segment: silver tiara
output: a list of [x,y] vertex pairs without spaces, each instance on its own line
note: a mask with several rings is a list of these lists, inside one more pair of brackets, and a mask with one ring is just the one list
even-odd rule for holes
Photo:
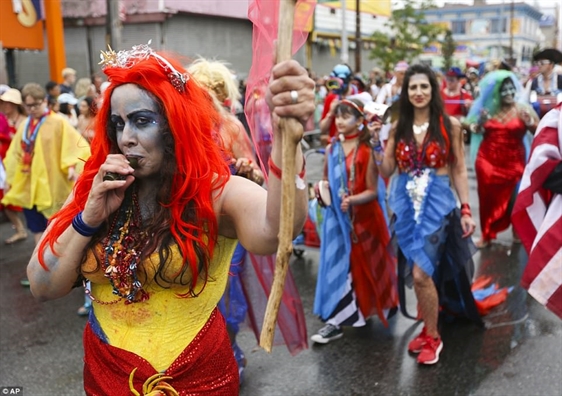
[[99,64],[102,65],[102,69],[109,67],[126,68],[130,68],[140,61],[150,58],[151,56],[155,58],[167,74],[169,80],[175,89],[181,93],[185,93],[185,86],[190,77],[185,73],[181,73],[177,70],[163,57],[158,54],[150,47],[151,41],[146,44],[144,44],[133,46],[131,50],[123,50],[116,52],[108,45],[108,51],[101,51]]

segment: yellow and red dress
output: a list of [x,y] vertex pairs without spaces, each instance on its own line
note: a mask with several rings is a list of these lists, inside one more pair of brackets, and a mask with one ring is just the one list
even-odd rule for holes
[[[188,287],[177,284],[161,285],[152,280],[160,262],[157,251],[143,261],[138,270],[139,279],[149,279],[142,286],[149,298],[142,302],[128,303],[113,293],[113,288],[93,252],[89,253],[81,272],[92,284],[91,293],[94,298],[93,309],[84,333],[85,358],[84,375],[85,392],[89,395],[130,395],[133,389],[142,394],[143,385],[155,390],[171,387],[181,395],[237,395],[239,390],[238,368],[231,349],[224,319],[216,309],[218,303],[225,290],[230,262],[237,240],[219,237],[209,267],[207,284],[200,278],[195,291],[196,296],[184,297],[179,295],[187,292]],[[177,247],[173,245],[170,264],[165,273],[172,274],[182,265],[181,255]],[[163,376],[161,380],[149,378],[157,374]]]

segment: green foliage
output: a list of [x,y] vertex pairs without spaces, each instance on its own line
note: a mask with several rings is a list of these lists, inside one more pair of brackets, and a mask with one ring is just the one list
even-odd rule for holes
[[398,61],[403,60],[410,62],[422,53],[425,46],[436,41],[438,36],[443,33],[443,28],[426,22],[424,11],[431,8],[436,8],[432,0],[403,0],[404,8],[393,10],[391,16],[385,25],[392,33],[389,35],[378,31],[373,33],[372,37],[376,46],[371,52],[369,57],[379,61],[385,71],[389,71]]
[[445,37],[442,46],[441,50],[444,62],[444,70],[447,70],[453,66],[453,55],[456,49],[457,44],[453,38],[452,31],[448,29],[445,33]]

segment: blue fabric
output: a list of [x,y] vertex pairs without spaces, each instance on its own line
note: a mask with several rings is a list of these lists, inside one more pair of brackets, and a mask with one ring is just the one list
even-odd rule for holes
[[384,180],[381,176],[379,176],[378,181],[377,192],[377,196],[378,202],[383,213],[387,227],[389,227],[390,223],[390,220],[387,208],[386,197],[386,186]]
[[330,207],[325,209],[321,235],[320,263],[318,273],[313,313],[325,320],[332,314],[344,293],[349,270],[351,247],[351,234],[352,226],[348,214],[341,211],[341,199],[339,192],[342,185],[347,189],[347,174],[343,150],[339,141],[333,141],[331,150],[328,154],[327,170],[332,202]]
[[415,220],[413,203],[406,189],[406,185],[413,177],[407,173],[400,173],[392,184],[389,205],[396,218],[394,225],[394,232],[399,246],[407,261],[410,268],[416,263],[428,276],[432,277],[438,261],[442,253],[439,248],[447,237],[446,232],[437,232],[445,229],[448,223],[443,221],[456,207],[456,200],[450,186],[449,176],[445,175],[435,175],[434,171],[431,171],[425,197],[422,202],[418,221]]
[[234,252],[231,263],[229,280],[227,287],[223,296],[219,302],[218,307],[225,318],[229,328],[232,331],[236,334],[239,330],[239,324],[245,320],[248,307],[247,302],[242,287],[241,281],[239,275],[243,268],[243,264],[246,254],[245,248],[240,244],[238,244]]

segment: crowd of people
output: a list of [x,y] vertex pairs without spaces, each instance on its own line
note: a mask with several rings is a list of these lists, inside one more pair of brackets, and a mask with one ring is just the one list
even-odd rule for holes
[[[84,286],[85,303],[77,313],[86,317],[84,386],[87,394],[124,394],[138,390],[189,390],[194,394],[236,394],[247,360],[235,337],[252,306],[241,280],[247,255],[275,254],[280,217],[282,159],[280,117],[295,117],[305,129],[319,128],[325,150],[324,180],[314,201],[321,206],[319,267],[313,312],[326,324],[309,338],[315,344],[327,344],[344,336],[345,326],[362,327],[374,316],[384,324],[404,306],[399,296],[401,283],[413,286],[423,327],[407,347],[421,365],[437,364],[443,347],[438,324],[441,311],[450,311],[447,282],[471,274],[471,260],[476,248],[487,249],[511,224],[511,212],[531,151],[532,136],[541,118],[562,101],[562,74],[555,66],[562,63],[562,53],[549,48],[535,54],[536,76],[525,81],[500,61],[483,68],[435,70],[426,65],[397,62],[389,76],[376,67],[365,79],[346,64],[337,64],[328,78],[318,78],[294,61],[278,63],[262,96],[273,126],[266,158],[251,143],[248,126],[256,123],[241,116],[241,95],[227,63],[200,58],[185,66],[172,56],[141,44],[129,50],[102,53],[102,74],[76,80],[76,71],[68,67],[62,71],[62,83],[26,83],[20,90],[4,86],[0,95],[0,153],[2,157],[2,207],[15,232],[3,243],[13,244],[33,236],[36,247],[21,283],[42,301],[66,296],[76,286]],[[305,164],[300,144],[297,150],[293,231],[296,238],[306,221],[311,196],[304,185]],[[467,167],[473,167],[477,177],[480,239],[474,244],[471,237],[477,229],[469,200]],[[463,309],[470,309],[472,296],[455,283]],[[548,171],[561,172],[556,163]],[[514,229],[513,243],[521,242]],[[471,155],[464,159],[468,143]]]

